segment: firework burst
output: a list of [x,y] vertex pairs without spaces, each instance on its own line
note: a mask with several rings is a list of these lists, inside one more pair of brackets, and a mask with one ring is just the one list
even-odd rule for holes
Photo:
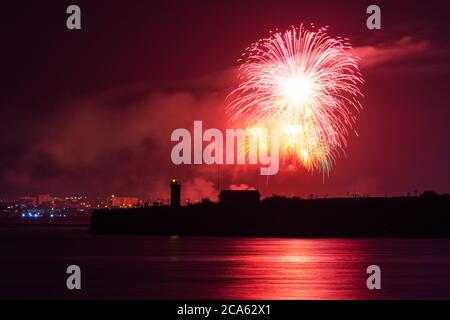
[[309,171],[318,171],[328,173],[338,155],[344,151],[347,145],[347,138],[354,129],[356,116],[362,108],[358,100],[362,97],[359,87],[363,82],[358,66],[359,59],[351,54],[351,47],[347,38],[333,38],[327,34],[327,28],[308,30],[302,25],[298,28],[293,28],[283,33],[276,33],[249,46],[244,53],[239,75],[240,85],[230,95],[233,99],[226,109],[233,114],[232,120],[243,118],[249,129],[254,132],[256,128],[277,128],[280,133],[280,156],[286,161],[295,162]]

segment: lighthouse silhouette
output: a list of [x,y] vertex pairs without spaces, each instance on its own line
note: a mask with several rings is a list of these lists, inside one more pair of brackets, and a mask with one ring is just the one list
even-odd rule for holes
[[170,186],[171,191],[170,204],[173,207],[180,207],[181,203],[181,186],[174,177],[171,181]]

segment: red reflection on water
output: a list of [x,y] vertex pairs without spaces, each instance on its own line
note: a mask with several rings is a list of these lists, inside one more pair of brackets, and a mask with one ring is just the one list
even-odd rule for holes
[[230,281],[223,286],[222,296],[227,299],[361,299],[366,298],[363,292],[368,291],[366,287],[366,275],[365,271],[367,256],[365,252],[364,242],[328,239],[301,240],[297,239],[241,239],[233,243],[233,251],[231,260],[224,272],[224,277],[229,277]]

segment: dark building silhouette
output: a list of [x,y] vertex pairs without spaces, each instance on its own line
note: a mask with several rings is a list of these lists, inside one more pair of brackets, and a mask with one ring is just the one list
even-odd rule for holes
[[[100,209],[93,212],[89,232],[95,234],[139,234],[162,235],[211,236],[281,237],[303,237],[358,238],[364,237],[373,238],[450,238],[450,196],[418,197],[354,198],[303,199],[275,196],[259,201],[259,193],[255,191],[235,191],[225,190],[220,193],[220,204],[205,201],[187,206],[158,206],[136,209]],[[179,204],[180,184],[172,181],[172,204]]]
[[177,181],[175,178],[171,180],[170,189],[171,187],[171,196],[170,203],[172,207],[180,207],[181,203],[181,186]]
[[439,196],[435,191],[431,190],[427,190],[423,192],[420,196],[422,198],[427,199],[431,199],[438,198]]
[[256,190],[222,190],[219,195],[219,204],[223,205],[232,206],[239,206],[258,205],[260,202],[260,193]]

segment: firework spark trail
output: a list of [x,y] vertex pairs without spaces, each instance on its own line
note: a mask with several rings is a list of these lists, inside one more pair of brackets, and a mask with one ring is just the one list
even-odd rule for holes
[[[347,147],[347,137],[353,130],[357,114],[362,108],[358,100],[362,96],[359,87],[363,82],[358,66],[359,59],[351,54],[351,48],[348,39],[329,37],[326,28],[321,28],[316,31],[309,31],[302,25],[282,33],[277,33],[266,39],[262,39],[248,47],[243,55],[243,62],[240,68],[239,78],[242,83],[229,95],[234,97],[226,110],[233,113],[232,120],[243,118],[250,131],[260,128],[270,129],[277,128],[281,131],[280,149],[282,159],[289,161],[293,160],[309,171],[317,170],[327,174],[334,163],[336,158]],[[249,146],[253,149],[257,146]]]

